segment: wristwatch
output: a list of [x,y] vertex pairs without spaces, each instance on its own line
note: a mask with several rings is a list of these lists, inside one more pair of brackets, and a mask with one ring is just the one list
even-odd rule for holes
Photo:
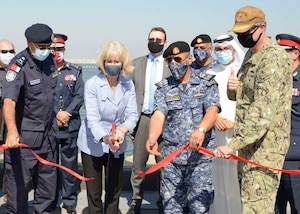
[[203,128],[199,127],[198,130],[203,133],[205,134],[206,132],[207,131]]

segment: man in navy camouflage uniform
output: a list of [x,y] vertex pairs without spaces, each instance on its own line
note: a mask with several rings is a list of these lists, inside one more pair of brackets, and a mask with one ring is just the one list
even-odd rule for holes
[[165,157],[185,144],[189,143],[191,150],[185,150],[172,161],[162,169],[161,193],[163,197],[163,207],[166,214],[183,213],[183,207],[187,205],[191,213],[209,213],[209,207],[213,200],[213,190],[211,174],[212,158],[195,151],[202,146],[208,149],[212,150],[216,147],[215,140],[215,134],[212,128],[215,122],[217,115],[220,111],[219,95],[218,88],[213,76],[205,73],[196,74],[195,70],[190,67],[192,61],[192,57],[189,46],[186,42],[178,41],[170,45],[164,52],[163,57],[167,60],[172,76],[169,77],[156,84],[158,87],[155,93],[155,98],[154,113],[150,120],[149,137],[146,144],[148,152],[155,155],[159,155],[157,139],[163,131],[164,143],[161,156]]
[[[58,74],[57,85],[55,89],[54,106],[54,111],[56,115],[55,121],[53,123],[56,134],[55,135],[57,139],[60,152],[61,162],[62,165],[77,172],[78,170],[78,163],[77,156],[78,158],[77,137],[81,122],[80,118],[79,111],[83,103],[84,83],[82,77],[82,66],[64,61],[65,43],[67,36],[62,34],[54,34],[51,46],[53,48],[58,69]],[[61,171],[62,197],[63,206],[67,211],[67,213],[76,213],[77,197],[78,184],[76,177],[63,170]]]
[[191,43],[191,47],[193,47],[193,53],[195,60],[192,62],[191,67],[197,70],[197,72],[206,72],[206,71],[211,69],[213,65],[218,64],[218,61],[212,58],[213,48],[211,38],[209,35],[205,34],[200,34],[193,39]]

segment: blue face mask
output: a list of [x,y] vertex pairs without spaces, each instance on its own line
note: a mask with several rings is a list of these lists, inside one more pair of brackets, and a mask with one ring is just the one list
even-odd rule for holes
[[172,74],[175,79],[180,80],[185,74],[187,70],[188,66],[187,64],[169,63],[168,66]]
[[120,74],[122,67],[121,65],[106,65],[104,66],[105,68],[106,73],[110,76],[116,76]]
[[228,51],[223,51],[218,53],[217,51],[216,55],[217,59],[221,64],[226,65],[232,61],[233,57],[232,51],[230,50],[226,50]]
[[193,51],[194,58],[198,61],[202,61],[206,59],[209,55],[209,54],[208,50],[198,49],[194,48]]
[[42,50],[38,48],[36,48],[34,53],[33,56],[36,60],[40,61],[44,61],[49,55],[50,54],[50,50],[48,49],[44,49]]

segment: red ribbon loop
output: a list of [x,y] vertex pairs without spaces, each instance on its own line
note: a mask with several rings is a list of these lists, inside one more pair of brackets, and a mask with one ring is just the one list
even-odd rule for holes
[[[37,159],[37,160],[43,164],[60,168],[71,174],[77,178],[83,181],[95,180],[93,179],[95,178],[87,178],[66,167],[62,166],[62,165],[50,162],[42,158],[33,151],[28,145],[24,144],[19,144],[20,149],[21,147],[30,149],[33,154]],[[1,145],[0,146],[0,151],[3,151],[9,149],[5,144]]]
[[[186,145],[181,147],[170,154],[163,159],[159,162],[152,166],[145,172],[140,171],[138,174],[140,176],[144,176],[152,173],[160,169],[172,161],[178,154],[184,150],[188,150],[189,148],[189,144]],[[295,174],[300,175],[300,170],[289,170],[273,168],[268,166],[262,165],[252,161],[246,159],[235,155],[232,155],[228,158],[226,159],[231,160],[236,160],[245,162],[253,165],[258,167],[267,169],[284,173],[291,174]],[[203,147],[200,147],[198,151],[201,153],[209,156],[214,157],[214,156],[213,152]]]

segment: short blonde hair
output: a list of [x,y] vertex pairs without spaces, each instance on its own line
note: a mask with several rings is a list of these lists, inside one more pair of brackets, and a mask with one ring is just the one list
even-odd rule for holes
[[105,70],[104,64],[105,60],[110,58],[114,56],[119,56],[122,63],[122,67],[121,74],[126,75],[127,75],[133,72],[134,67],[132,63],[132,59],[127,48],[126,47],[123,43],[116,41],[110,41],[105,44],[98,57],[96,63],[97,64],[99,69],[105,74],[107,74],[107,72]]

